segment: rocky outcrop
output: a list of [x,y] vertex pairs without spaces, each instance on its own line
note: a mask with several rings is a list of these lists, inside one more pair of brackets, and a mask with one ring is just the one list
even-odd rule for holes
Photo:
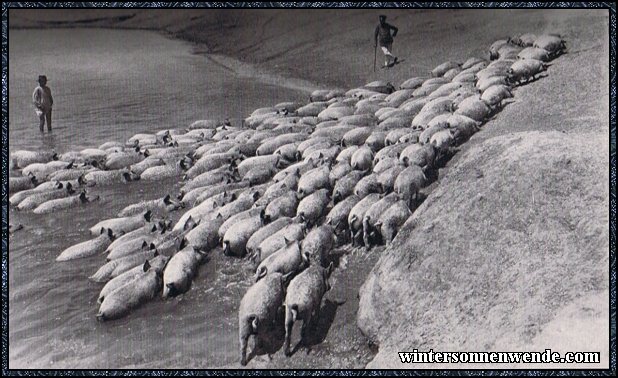
[[[525,132],[491,138],[462,153],[460,160],[454,163],[435,190],[410,218],[368,276],[360,292],[358,324],[362,332],[381,349],[368,368],[415,368],[400,362],[397,351],[491,351],[524,350],[564,306],[608,289],[608,219],[609,194],[607,169],[608,153],[606,140],[598,133],[571,135],[559,132]],[[591,324],[587,337],[599,339],[598,344],[607,348],[607,328],[594,327],[594,323],[576,322],[580,328]],[[560,337],[545,339],[544,348],[560,349]],[[566,335],[572,330],[567,326],[560,330]],[[455,367],[432,365],[427,368]]]

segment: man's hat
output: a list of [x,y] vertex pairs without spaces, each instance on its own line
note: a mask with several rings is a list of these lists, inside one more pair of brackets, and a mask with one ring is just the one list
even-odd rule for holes
[[39,75],[38,78],[39,83],[41,80],[43,80],[47,81],[47,77],[44,75]]
[[385,19],[388,17],[385,15],[379,15],[379,18],[381,19]]

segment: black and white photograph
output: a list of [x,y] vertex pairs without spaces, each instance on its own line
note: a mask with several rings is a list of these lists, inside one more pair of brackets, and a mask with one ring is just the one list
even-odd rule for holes
[[451,9],[423,3],[337,3],[8,3],[3,6],[3,371],[141,370],[272,370],[292,372],[327,370],[465,370],[580,371],[616,372],[615,334],[615,113],[615,31],[615,3],[576,3],[572,9],[553,3],[544,9],[496,3],[455,3]]

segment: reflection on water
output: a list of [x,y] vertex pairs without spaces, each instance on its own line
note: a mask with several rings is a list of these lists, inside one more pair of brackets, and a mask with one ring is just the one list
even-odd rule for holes
[[[178,192],[179,182],[169,181],[153,184],[137,182],[106,188],[92,188],[92,195],[101,195],[101,202],[46,215],[9,211],[9,222],[25,226],[9,239],[9,368],[201,368],[226,366],[238,361],[236,309],[249,281],[250,269],[244,262],[214,252],[209,262],[202,267],[190,291],[179,299],[165,301],[157,298],[123,319],[108,323],[98,323],[94,317],[97,311],[96,298],[103,285],[87,280],[104,262],[104,256],[62,263],[55,262],[55,257],[67,247],[89,239],[88,228],[103,219],[113,217],[126,205]],[[109,140],[122,141],[139,132],[153,132],[166,128],[183,128],[198,118],[244,118],[255,108],[304,98],[304,94],[238,77],[198,56],[191,55],[187,45],[144,31],[73,30],[11,30],[9,57],[9,133],[10,151],[48,149],[62,152],[97,146]],[[31,103],[31,96],[38,74],[47,74],[54,98],[53,132],[41,134]]]

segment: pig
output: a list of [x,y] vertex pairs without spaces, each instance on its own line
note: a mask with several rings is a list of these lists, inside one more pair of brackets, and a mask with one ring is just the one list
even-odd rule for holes
[[9,204],[15,206],[19,205],[21,202],[31,195],[39,193],[43,193],[47,191],[65,188],[65,186],[63,183],[56,181],[49,181],[41,184],[31,189],[26,189],[18,192],[14,194],[9,197]]
[[375,164],[373,169],[373,173],[379,174],[387,170],[396,165],[400,165],[399,159],[395,157],[388,157],[381,160],[376,164]]
[[411,145],[402,151],[400,158],[400,162],[404,164],[407,167],[411,165],[415,165],[425,170],[433,167],[436,159],[437,153],[435,146],[429,143],[423,145],[419,144],[415,144]]
[[148,210],[142,214],[138,214],[133,216],[107,219],[98,223],[89,229],[92,235],[99,235],[102,230],[111,229],[114,234],[124,233],[138,229],[151,221],[152,212]]
[[356,151],[352,156],[351,163],[352,169],[357,170],[364,171],[372,167],[372,161],[374,158],[373,151],[367,146],[363,146]]
[[158,252],[155,250],[146,249],[136,253],[120,258],[109,261],[98,269],[90,278],[93,282],[105,282],[119,275],[140,264],[141,262],[158,256]]
[[280,182],[269,185],[264,194],[261,198],[256,201],[255,206],[264,207],[268,206],[271,202],[276,200],[280,197],[290,195],[290,191],[297,197],[296,191],[292,189],[284,182]]
[[135,173],[125,169],[121,169],[122,170],[102,171],[100,170],[88,172],[84,177],[86,181],[88,186],[95,186],[111,185],[120,182],[125,183],[139,180],[140,176]]
[[120,287],[115,290],[104,297],[96,317],[100,321],[105,321],[119,318],[124,316],[131,310],[144,302],[153,298],[161,290],[162,282],[162,271],[157,269],[151,269],[147,263],[143,265],[144,274]]
[[466,116],[478,122],[482,122],[490,116],[493,110],[478,96],[471,96],[462,101],[459,106],[455,113]]
[[256,340],[256,349],[258,349],[262,339],[274,325],[277,315],[281,308],[285,299],[285,285],[288,278],[278,273],[274,273],[268,275],[263,279],[251,286],[241,300],[239,308],[239,330],[240,362],[242,366],[247,366],[247,349],[249,337],[254,334]]
[[425,186],[427,182],[427,179],[422,169],[416,165],[411,165],[400,173],[396,179],[394,188],[396,193],[403,199],[407,201],[410,207],[418,198],[419,190]]
[[408,89],[413,90],[421,86],[426,79],[427,78],[418,77],[414,77],[408,79],[401,84],[400,85],[400,89]]
[[227,231],[223,237],[223,253],[228,256],[232,255],[234,256],[243,257],[246,252],[246,247],[247,243],[253,234],[262,227],[262,220],[258,214],[249,218],[242,220],[235,224]]
[[305,236],[301,243],[301,251],[303,255],[307,256],[310,260],[322,265],[322,266],[326,266],[330,252],[335,244],[335,235],[333,227],[328,224],[324,224],[324,225],[314,228]]
[[33,210],[33,213],[38,214],[47,214],[81,205],[100,200],[99,196],[89,197],[87,196],[85,191],[83,191],[78,195],[72,196],[64,198],[55,199],[47,201],[41,204]]
[[367,196],[359,201],[351,210],[348,216],[348,224],[350,231],[350,236],[352,241],[352,245],[356,245],[358,243],[362,240],[363,218],[366,212],[372,205],[380,200],[380,195],[376,193],[372,193]]
[[385,196],[371,206],[366,212],[363,218],[363,240],[366,247],[370,249],[372,245],[380,244],[381,240],[381,230],[375,226],[384,212],[390,208],[395,203],[400,200],[396,193],[391,193]]
[[203,187],[213,185],[221,184],[225,182],[233,182],[234,178],[234,173],[226,168],[221,170],[218,169],[210,171],[205,172],[191,179],[181,188],[181,192],[186,193],[194,189],[199,187]]
[[[422,145],[429,143],[431,136],[438,132],[448,128],[448,125],[446,121],[452,114],[448,113],[443,115],[446,117],[438,116],[444,119],[444,122],[435,124],[431,126],[426,128],[419,136],[419,143]],[[401,154],[400,157],[401,160]]]
[[286,245],[285,246],[269,256],[263,259],[256,269],[255,278],[256,282],[262,279],[266,276],[273,273],[280,273],[284,275],[289,274],[294,274],[302,270],[309,265],[309,255],[305,254],[301,251],[300,244],[298,241],[291,241],[285,240]]
[[333,190],[333,204],[337,205],[336,204],[350,195],[354,193],[354,189],[360,180],[366,175],[366,171],[352,171],[337,181]]
[[537,48],[543,49],[549,52],[551,58],[552,58],[566,51],[566,45],[564,40],[558,35],[550,34],[542,35],[534,39],[533,46]]
[[290,347],[293,325],[298,320],[302,320],[303,324],[301,334],[301,343],[304,338],[309,327],[316,319],[319,314],[322,299],[325,293],[331,289],[329,279],[333,269],[332,261],[328,268],[323,268],[317,265],[313,265],[292,279],[288,287],[285,299],[285,335],[284,352],[286,356],[291,356],[291,351]]
[[150,260],[147,260],[144,265],[134,267],[134,268],[108,281],[102,289],[97,299],[97,303],[101,304],[107,295],[108,295],[117,289],[137,279],[150,269],[155,269],[162,272],[169,258],[165,256],[159,255]]
[[360,180],[358,182],[354,188],[354,194],[362,199],[371,193],[381,193],[382,188],[377,178],[377,175],[372,173],[372,174],[367,175]]
[[366,139],[365,144],[367,146],[375,153],[381,149],[385,146],[385,140],[387,133],[386,131],[380,131],[376,130]]
[[9,195],[23,190],[35,188],[38,184],[37,178],[33,175],[26,175],[28,176],[16,177],[9,177]]
[[123,217],[130,216],[143,213],[148,210],[155,212],[160,212],[165,213],[179,209],[182,205],[178,202],[171,199],[171,197],[168,193],[165,197],[153,200],[142,201],[136,204],[129,205],[124,208],[118,214],[119,217]]
[[320,189],[301,200],[297,208],[297,215],[302,221],[308,225],[314,224],[327,210],[328,205],[330,201],[330,195],[328,189]]
[[255,262],[259,264],[264,259],[286,246],[286,240],[291,241],[301,240],[305,235],[305,227],[303,224],[295,223],[291,223],[285,227],[263,240],[258,247],[258,252],[255,257]]
[[445,79],[453,81],[452,80],[453,78],[459,74],[462,70],[460,67],[455,67],[457,68],[453,68],[446,72],[443,76]]
[[289,133],[287,134],[280,135],[272,139],[265,141],[260,145],[256,151],[256,155],[261,156],[274,154],[277,149],[284,145],[289,143],[300,142],[304,141],[307,137],[307,135],[302,133]]
[[115,238],[115,237],[112,231],[108,229],[106,232],[102,232],[101,235],[94,239],[83,242],[72,246],[64,250],[56,259],[56,261],[65,261],[93,256],[104,252]]
[[224,222],[232,216],[246,210],[250,209],[254,205],[255,201],[259,198],[260,194],[258,191],[253,190],[244,192],[235,200],[221,207],[216,210],[217,215],[221,215]]
[[223,206],[233,201],[237,198],[236,194],[225,191],[219,193],[213,194],[207,199],[196,205],[184,213],[177,222],[175,226],[173,227],[174,231],[179,231],[184,229],[189,218],[197,222],[205,216],[209,214],[218,207]]
[[542,48],[534,47],[527,47],[518,53],[517,58],[520,59],[535,59],[540,60],[545,62],[550,60],[550,53],[546,50]]
[[289,143],[279,147],[279,148],[273,153],[281,156],[281,158],[286,160],[291,161],[297,160],[298,154],[298,148],[301,142],[292,142],[294,143]]
[[489,87],[483,92],[481,96],[481,100],[485,101],[490,107],[495,107],[501,104],[502,100],[513,97],[513,96],[509,87],[505,85],[497,84],[499,85],[493,85]]
[[432,77],[439,77],[443,76],[446,72],[454,68],[459,68],[462,66],[456,62],[448,61],[441,64],[436,67],[430,72]]
[[[17,209],[21,211],[29,210],[33,210],[42,204],[48,201],[56,199],[66,198],[75,193],[73,187],[71,183],[70,183],[58,189],[52,189],[44,191],[34,191],[24,199],[17,204]],[[25,193],[24,191],[19,193]]]
[[384,101],[390,105],[390,106],[397,107],[410,98],[411,98],[414,90],[412,89],[402,89],[397,91],[396,91],[386,97]]
[[298,187],[297,192],[300,197],[303,198],[321,189],[330,189],[330,182],[329,178],[330,170],[330,165],[323,165],[309,171],[302,175],[298,183]]
[[337,164],[332,167],[329,176],[330,186],[334,188],[337,182],[348,174],[353,170],[350,164],[344,161]]
[[400,154],[410,144],[400,143],[394,145],[385,147],[378,152],[375,156],[373,160],[373,164],[376,165],[383,159],[391,157],[394,158],[398,158]]
[[157,166],[161,166],[165,165],[165,161],[161,158],[149,156],[148,158],[144,159],[137,163],[130,165],[129,168],[130,170],[139,175],[140,175],[149,168]]
[[324,149],[317,150],[307,155],[304,159],[304,161],[308,161],[325,162],[334,162],[336,158],[341,152],[342,150],[340,146],[332,146],[332,147]]
[[266,155],[264,156],[257,156],[249,158],[244,160],[239,164],[237,168],[239,173],[242,178],[252,169],[257,167],[276,168],[280,160],[280,155]]
[[265,207],[253,207],[249,209],[236,214],[227,219],[218,229],[218,236],[222,241],[225,235],[229,229],[236,225],[240,222],[245,220],[256,216],[260,216]]
[[202,220],[202,222],[196,227],[186,234],[183,244],[188,244],[201,251],[208,251],[216,247],[219,242],[218,231],[219,227],[223,224],[224,220],[220,214],[209,219]]
[[262,221],[266,224],[278,219],[282,217],[291,217],[295,216],[299,202],[298,198],[296,193],[292,191],[288,191],[287,193],[281,196],[276,198],[268,204],[264,210],[260,214]]
[[507,72],[508,81],[511,83],[515,83],[519,84],[523,81],[528,81],[531,79],[535,79],[536,74],[539,74],[547,69],[547,64],[539,60],[533,59],[522,59],[514,62]]
[[400,137],[409,133],[410,132],[409,128],[397,128],[399,129],[394,129],[390,131],[389,131],[384,140],[384,144],[385,146],[389,146],[397,143],[398,142]]
[[255,260],[258,253],[258,248],[263,241],[267,238],[289,225],[294,221],[289,217],[281,217],[274,221],[273,221],[262,227],[252,234],[247,243],[245,248],[248,256],[251,260]]
[[16,168],[24,168],[31,164],[38,163],[45,163],[49,162],[53,160],[58,160],[58,156],[56,152],[52,150],[50,151],[34,151],[20,150],[14,152],[10,154],[11,165]]
[[344,135],[341,143],[343,147],[356,146],[360,146],[364,144],[367,138],[372,134],[373,128],[371,127],[361,127],[349,131]]
[[165,267],[163,274],[163,285],[162,298],[166,299],[172,297],[183,294],[189,290],[194,276],[197,272],[197,268],[204,257],[204,253],[190,246],[188,246],[178,252],[171,257]]
[[[381,193],[387,193],[391,192],[394,188],[394,184],[396,179],[401,172],[406,168],[403,164],[399,164],[393,166],[377,175],[377,182],[380,187],[380,190],[374,192]],[[364,197],[358,196],[362,198]]]
[[351,195],[336,204],[327,215],[325,223],[332,226],[337,236],[341,236],[348,228],[348,216],[352,208],[362,199],[355,195]]
[[243,178],[243,180],[248,181],[250,186],[262,184],[267,182],[277,173],[277,169],[275,167],[262,166],[256,167],[248,171]]
[[[455,147],[456,142],[453,130],[447,129],[439,132],[435,134],[431,137],[430,143],[434,145],[441,156],[444,156],[445,154],[455,152],[454,145]],[[467,139],[470,136],[465,136],[467,141]],[[464,138],[464,136],[461,137]]]
[[392,242],[401,227],[411,215],[411,211],[405,201],[398,201],[386,210],[375,225],[376,228],[379,228],[384,242],[388,245]]
[[512,42],[522,47],[528,47],[533,46],[534,42],[537,38],[536,34],[526,33],[516,37],[512,38]]
[[352,163],[351,162],[352,155],[358,150],[359,146],[355,145],[348,147],[340,152],[340,154],[336,157],[335,161],[336,163],[340,163],[344,162],[348,164]]

